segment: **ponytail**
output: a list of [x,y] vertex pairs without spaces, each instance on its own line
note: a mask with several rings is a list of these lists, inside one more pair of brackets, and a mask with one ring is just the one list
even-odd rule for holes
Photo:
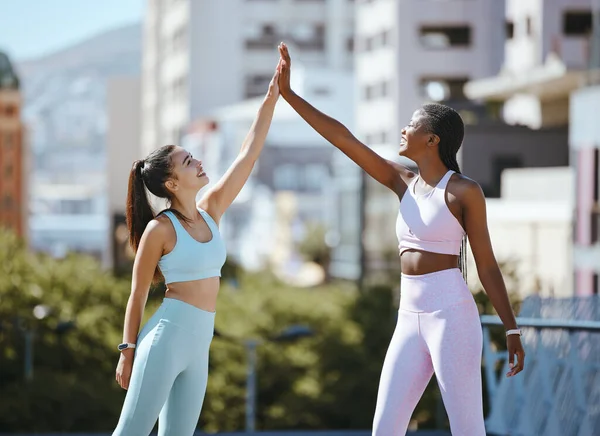
[[[143,234],[148,224],[155,216],[148,200],[145,187],[144,178],[144,168],[145,164],[144,160],[138,160],[134,162],[129,178],[126,211],[126,221],[129,234],[129,242],[134,252],[137,252]],[[154,274],[153,282],[160,281],[163,277],[158,267],[157,267]]]

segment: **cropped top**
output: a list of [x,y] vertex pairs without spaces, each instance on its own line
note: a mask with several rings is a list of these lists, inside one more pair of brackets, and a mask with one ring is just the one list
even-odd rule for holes
[[226,259],[226,248],[216,223],[208,213],[203,210],[198,210],[210,229],[212,236],[211,240],[207,242],[199,242],[192,237],[183,226],[172,211],[163,212],[171,221],[176,233],[176,244],[172,251],[162,256],[157,264],[165,278],[165,283],[182,282],[221,276],[221,269]]
[[449,209],[446,203],[445,196],[447,185],[454,171],[449,170],[431,191],[422,195],[416,195],[414,191],[418,176],[408,185],[407,189],[400,202],[400,208],[396,224],[396,231],[399,243],[399,249],[400,255],[409,248],[429,252],[452,255],[458,255],[465,232],[461,225]]

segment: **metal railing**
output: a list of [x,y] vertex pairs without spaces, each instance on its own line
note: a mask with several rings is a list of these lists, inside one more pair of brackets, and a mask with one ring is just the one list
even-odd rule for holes
[[600,435],[600,298],[594,297],[563,299],[542,299],[534,297],[525,300],[518,323],[523,330],[523,342],[526,354],[524,371],[516,377],[507,378],[503,375],[509,371],[506,352],[494,349],[490,330],[502,324],[498,317],[485,315],[481,317],[483,328],[485,376],[491,407],[486,422],[487,430],[490,434],[524,436],[587,436]]
[[[193,436],[207,436],[211,435],[216,436],[371,436],[371,431],[367,430],[342,430],[338,431],[275,431],[243,432],[209,433],[195,432]],[[42,435],[38,433],[34,434],[12,434],[0,433],[0,436],[111,436],[107,433],[47,433]],[[449,436],[449,433],[445,432],[432,430],[432,431],[407,432],[407,436]],[[156,436],[156,433],[152,433],[151,436]]]

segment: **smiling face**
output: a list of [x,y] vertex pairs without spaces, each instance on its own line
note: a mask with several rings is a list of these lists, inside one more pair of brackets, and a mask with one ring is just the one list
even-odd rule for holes
[[426,115],[420,110],[416,110],[409,123],[401,132],[402,135],[400,144],[399,155],[406,157],[412,160],[416,160],[426,152],[433,151],[440,139],[434,134],[430,133],[426,123]]
[[171,190],[191,190],[198,191],[209,183],[209,179],[203,169],[201,161],[196,159],[186,150],[180,147],[176,147],[171,154],[172,170],[174,177],[168,187]]

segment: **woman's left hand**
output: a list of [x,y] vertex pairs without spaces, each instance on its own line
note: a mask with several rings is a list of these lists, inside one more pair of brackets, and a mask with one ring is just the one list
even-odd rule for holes
[[[525,353],[522,345],[520,335],[507,335],[507,346],[509,362],[510,371],[506,375],[507,377],[511,377],[517,374],[523,370],[524,366]],[[515,365],[515,354],[517,358],[517,362]]]

